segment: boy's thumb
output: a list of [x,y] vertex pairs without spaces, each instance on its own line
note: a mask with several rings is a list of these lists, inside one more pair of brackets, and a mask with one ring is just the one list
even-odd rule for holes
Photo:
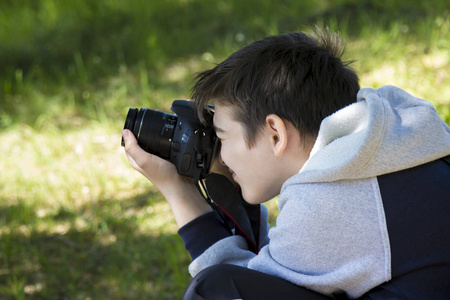
[[125,129],[124,129],[122,133],[123,138],[126,140],[127,139],[129,135],[129,131]]
[[132,140],[133,134],[132,135],[131,131],[125,129],[122,133],[122,147],[123,145],[126,149],[127,147],[133,139]]

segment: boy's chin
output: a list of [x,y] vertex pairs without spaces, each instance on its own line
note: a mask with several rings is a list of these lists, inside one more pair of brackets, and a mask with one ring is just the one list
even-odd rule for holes
[[245,189],[242,189],[242,195],[244,200],[249,204],[253,205],[260,204],[266,202],[271,199],[267,199],[264,197],[249,193],[246,193]]

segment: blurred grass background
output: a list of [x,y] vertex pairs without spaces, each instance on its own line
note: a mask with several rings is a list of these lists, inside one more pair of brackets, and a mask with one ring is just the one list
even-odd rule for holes
[[[173,99],[188,99],[194,73],[211,67],[242,46],[267,35],[309,29],[316,25],[325,26],[340,32],[347,41],[347,58],[355,59],[363,88],[393,84],[433,103],[444,120],[450,125],[450,4],[448,0],[360,0],[307,0],[303,1],[285,0],[155,0],[151,1],[87,0],[70,1],[56,0],[2,0],[0,7],[0,299],[180,299],[190,279],[186,269],[190,259],[176,233],[177,229],[168,206],[156,190],[130,167],[120,146],[121,129],[129,107],[152,107],[168,111]],[[276,215],[276,200],[268,204],[273,219]]]

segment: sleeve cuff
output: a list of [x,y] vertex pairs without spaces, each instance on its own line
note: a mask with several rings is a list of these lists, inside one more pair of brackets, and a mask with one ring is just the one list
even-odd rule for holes
[[199,256],[208,248],[221,239],[231,236],[231,234],[223,222],[215,211],[203,215],[195,219],[183,226],[178,230],[178,234],[184,242],[186,248],[190,254],[192,260],[196,259]]

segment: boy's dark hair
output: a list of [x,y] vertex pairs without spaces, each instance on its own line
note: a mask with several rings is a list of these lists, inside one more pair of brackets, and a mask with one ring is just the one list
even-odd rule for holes
[[[301,32],[270,36],[259,41],[254,42],[235,52],[222,62],[212,69],[199,73],[191,97],[197,104],[199,113],[205,105],[212,100],[233,107],[234,119],[242,124],[245,130],[245,136],[248,147],[253,146],[257,136],[263,128],[267,114],[275,114],[292,123],[304,140],[308,141],[316,138],[323,119],[340,109],[356,101],[356,95],[359,89],[359,82],[357,74],[348,66],[352,63],[340,61],[344,48],[338,35],[326,30],[322,31],[317,28],[314,33],[309,35]],[[200,113],[200,119],[204,120]]]

